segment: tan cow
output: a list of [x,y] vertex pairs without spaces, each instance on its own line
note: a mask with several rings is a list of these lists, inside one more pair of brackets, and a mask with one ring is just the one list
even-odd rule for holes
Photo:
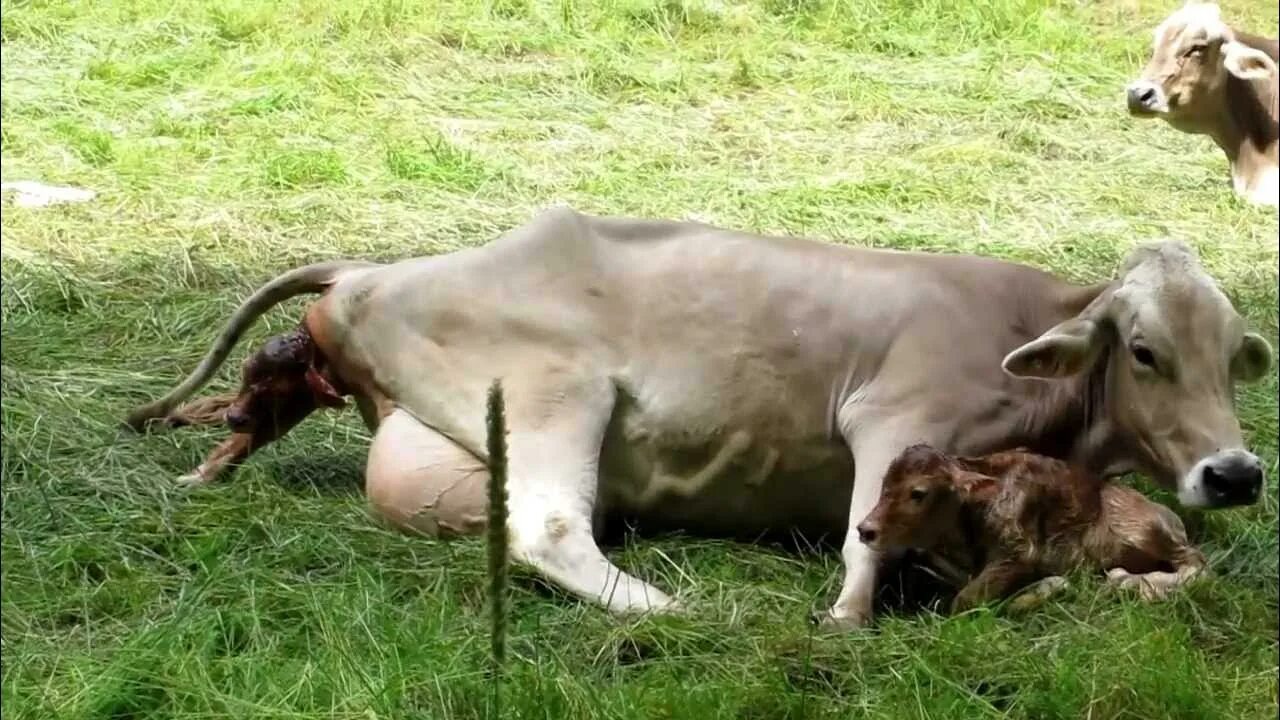
[[1278,154],[1280,131],[1277,107],[1277,41],[1235,30],[1223,22],[1217,4],[1191,2],[1172,14],[1155,29],[1153,55],[1139,78],[1127,87],[1127,102],[1130,113],[1137,117],[1160,117],[1182,132],[1209,135],[1228,157],[1235,192],[1252,202],[1273,206],[1279,205]]
[[386,265],[330,263],[293,270],[266,284],[241,306],[196,371],[169,395],[131,414],[134,427],[165,415],[209,379],[247,327],[272,305],[301,292],[325,293],[308,311],[305,325],[335,383],[354,394],[374,432],[365,485],[373,507],[404,529],[433,533],[444,527],[471,533],[484,525],[485,394],[493,378],[503,378],[507,395],[511,556],[562,587],[621,612],[670,608],[671,596],[613,566],[594,542],[594,522],[607,514],[625,513],[645,524],[743,536],[775,528],[844,535],[846,577],[827,621],[842,628],[869,620],[879,554],[847,530],[875,505],[886,468],[903,448],[920,441],[967,456],[1019,445],[1073,461],[1106,477],[1138,469],[1173,490],[1186,506],[1223,507],[1256,502],[1264,479],[1260,460],[1245,449],[1233,404],[1233,383],[1262,377],[1271,364],[1271,346],[1245,324],[1187,246],[1170,241],[1134,249],[1114,281],[1079,287],[1028,266],[978,257],[865,249],[795,238],[761,236],[691,223],[588,216],[556,208],[485,246]]

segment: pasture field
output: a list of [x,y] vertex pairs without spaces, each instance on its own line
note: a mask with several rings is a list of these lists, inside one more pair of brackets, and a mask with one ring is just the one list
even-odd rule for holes
[[[1225,160],[1210,141],[1125,115],[1121,89],[1145,61],[1153,27],[1176,3],[904,0],[490,0],[478,2],[158,0],[2,0],[2,170],[5,181],[31,179],[98,190],[92,203],[3,211],[3,593],[3,714],[5,718],[481,718],[488,712],[484,544],[405,538],[372,520],[360,491],[367,435],[353,411],[319,414],[223,484],[186,493],[173,485],[223,433],[194,429],[141,436],[120,432],[122,414],[188,373],[238,301],[273,274],[309,261],[346,256],[397,259],[480,244],[556,202],[599,213],[699,218],[726,226],[875,246],[973,252],[1025,261],[1082,282],[1108,277],[1133,243],[1165,235],[1189,240],[1250,322],[1277,344],[1277,213],[1244,205],[1231,193]],[[983,609],[951,619],[928,612],[883,614],[872,630],[843,636],[816,635],[807,618],[838,590],[839,553],[625,532],[609,551],[623,567],[685,598],[688,617],[620,621],[516,574],[512,588],[506,718],[1276,718],[1277,708],[1277,373],[1237,396],[1247,436],[1268,467],[1268,489],[1257,507],[1205,514],[1181,511],[1216,575],[1169,602],[1146,606],[1080,576],[1065,595],[1024,618]],[[272,312],[239,349],[212,389],[229,388],[246,347],[297,322],[301,300]],[[1223,14],[1255,32],[1276,33],[1275,3],[1232,0]]]

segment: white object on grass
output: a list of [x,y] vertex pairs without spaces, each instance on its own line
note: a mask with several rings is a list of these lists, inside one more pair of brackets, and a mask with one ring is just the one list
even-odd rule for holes
[[96,192],[80,188],[53,186],[33,181],[0,182],[0,191],[6,192],[15,191],[14,204],[21,207],[41,207],[59,203],[83,202],[91,200],[96,196]]

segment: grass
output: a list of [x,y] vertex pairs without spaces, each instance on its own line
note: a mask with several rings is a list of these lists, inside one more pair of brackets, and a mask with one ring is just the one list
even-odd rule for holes
[[[237,301],[272,274],[307,261],[343,256],[400,258],[479,245],[553,202],[587,211],[701,219],[729,226],[875,246],[975,252],[1025,261],[1085,282],[1107,277],[1132,243],[1165,234],[1192,242],[1253,326],[1277,342],[1277,215],[1233,198],[1224,160],[1209,141],[1125,116],[1120,89],[1144,62],[1151,29],[1174,4],[1149,2],[732,0],[499,0],[470,3],[211,2],[1,0],[3,179],[75,184],[100,191],[92,204],[3,210],[3,544],[3,713],[6,718],[337,717],[352,718],[484,718],[489,700],[483,542],[442,543],[398,536],[369,517],[359,486],[367,435],[352,412],[317,416],[221,486],[181,493],[171,480],[194,466],[220,433],[189,430],[137,438],[117,429],[125,410],[164,391],[191,368]],[[1240,390],[1244,431],[1270,468],[1264,502],[1248,510],[1184,515],[1217,575],[1179,598],[1152,607],[1109,595],[1090,577],[1032,616],[889,614],[869,634],[815,637],[806,618],[835,595],[838,555],[681,537],[626,537],[610,551],[623,567],[686,598],[690,617],[621,622],[515,574],[502,702],[510,717],[709,718],[1274,718],[1277,711],[1277,381]],[[1275,32],[1275,5],[1228,1],[1224,13],[1255,31]],[[275,311],[242,347],[296,323],[301,303]]]

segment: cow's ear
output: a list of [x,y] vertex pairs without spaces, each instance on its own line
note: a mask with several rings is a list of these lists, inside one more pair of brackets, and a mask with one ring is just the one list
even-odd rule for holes
[[1256,333],[1246,333],[1241,346],[1231,361],[1230,369],[1232,378],[1240,382],[1250,383],[1261,379],[1271,367],[1272,357],[1272,348],[1266,339]]
[[1004,371],[1016,377],[1061,378],[1077,374],[1092,366],[1102,348],[1103,340],[1099,323],[1093,320],[1077,317],[1055,326],[1037,338],[1014,350],[1005,357],[1002,363]]
[[1269,79],[1277,74],[1277,65],[1266,53],[1235,41],[1224,44],[1223,49],[1223,59],[1224,65],[1228,72],[1240,79],[1251,81]]

